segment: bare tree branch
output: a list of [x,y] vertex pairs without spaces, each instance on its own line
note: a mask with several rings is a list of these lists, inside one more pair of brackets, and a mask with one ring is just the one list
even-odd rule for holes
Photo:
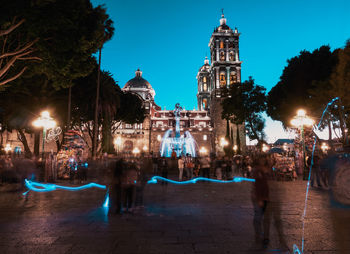
[[24,72],[27,68],[28,67],[24,67],[19,73],[12,77],[0,82],[0,86],[4,85],[20,77]]
[[[22,48],[14,52],[8,52],[1,55],[0,54],[0,59],[3,58],[11,56],[20,54],[25,51],[32,47],[38,40],[38,38],[33,41],[29,43]],[[32,52],[34,51],[30,51],[30,53]]]
[[17,24],[11,25],[8,29],[4,30],[0,30],[0,36],[2,36],[6,35],[10,33],[22,24],[24,23],[25,19],[20,20]]

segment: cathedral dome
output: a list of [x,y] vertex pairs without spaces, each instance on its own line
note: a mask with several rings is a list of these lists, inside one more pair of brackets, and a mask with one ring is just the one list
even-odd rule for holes
[[142,77],[142,71],[139,70],[141,69],[136,69],[138,70],[134,73],[136,74],[134,78],[128,81],[125,85],[123,89],[141,88],[152,89],[153,89],[149,82],[143,78]]
[[210,67],[208,58],[206,56],[204,63],[204,64],[201,68],[200,66],[199,72],[209,72]]
[[155,95],[155,91],[154,90],[148,81],[143,78],[142,77],[142,70],[141,72],[139,68],[135,73],[135,77],[127,82],[123,88],[123,91],[135,93],[142,97],[145,100],[153,100]]

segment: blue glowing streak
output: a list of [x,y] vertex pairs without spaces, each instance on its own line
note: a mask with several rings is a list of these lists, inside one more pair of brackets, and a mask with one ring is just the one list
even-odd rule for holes
[[[25,184],[28,189],[32,191],[41,192],[47,192],[54,191],[58,189],[60,189],[72,191],[77,191],[86,189],[94,187],[102,189],[106,189],[106,187],[107,186],[94,183],[90,183],[82,186],[74,187],[64,186],[53,184],[46,184],[32,181],[25,179]],[[24,192],[23,195],[25,195]]]
[[109,190],[108,188],[105,199],[103,206],[104,208],[108,208],[109,206],[109,198],[110,200],[109,195]]
[[151,184],[156,184],[158,179],[159,180],[160,180],[175,184],[183,185],[186,184],[193,184],[198,182],[199,181],[203,181],[221,183],[236,183],[244,181],[253,182],[255,182],[255,179],[240,177],[235,177],[231,180],[223,180],[213,179],[201,177],[195,178],[190,180],[182,181],[177,181],[173,180],[158,176],[154,176],[146,183]]
[[[312,150],[311,163],[310,165],[306,192],[304,209],[302,219],[302,248],[301,252],[295,244],[293,245],[293,249],[294,253],[300,254],[304,252],[304,245],[305,239],[304,234],[305,230],[305,220],[307,208],[307,204],[310,186],[311,177],[311,173],[314,162],[314,154],[316,146],[317,140],[316,136],[315,136]],[[322,122],[324,116],[328,110],[328,109],[335,101],[339,100],[339,97],[335,97],[328,103],[323,112],[321,116],[321,118],[317,126],[317,129],[319,129]]]
[[296,244],[294,244],[293,247],[293,254],[302,254],[302,252],[300,252],[300,251]]

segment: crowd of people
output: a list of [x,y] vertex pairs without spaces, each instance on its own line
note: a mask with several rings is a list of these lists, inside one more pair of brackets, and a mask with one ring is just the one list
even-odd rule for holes
[[[179,158],[172,158],[172,160],[177,160],[176,164],[178,171],[178,180],[180,181],[192,179],[192,178],[202,176],[202,177],[222,179],[232,179],[235,175],[239,175],[247,177],[250,177],[252,170],[251,164],[252,162],[250,156],[235,156],[231,158],[227,156],[210,157],[209,155],[198,157],[193,157],[189,154],[187,154],[177,157]],[[152,156],[153,174],[155,175],[159,175],[166,178],[168,174],[169,169],[168,160],[164,157],[160,157]]]

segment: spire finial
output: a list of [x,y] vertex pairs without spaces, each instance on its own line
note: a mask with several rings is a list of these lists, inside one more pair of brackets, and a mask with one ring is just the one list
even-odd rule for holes
[[140,68],[138,68],[135,73],[136,78],[137,77],[141,77],[142,75],[142,70],[141,72]]
[[222,9],[222,13],[220,21],[220,25],[225,25],[226,23],[226,18],[224,16],[224,10],[222,7],[221,11]]

